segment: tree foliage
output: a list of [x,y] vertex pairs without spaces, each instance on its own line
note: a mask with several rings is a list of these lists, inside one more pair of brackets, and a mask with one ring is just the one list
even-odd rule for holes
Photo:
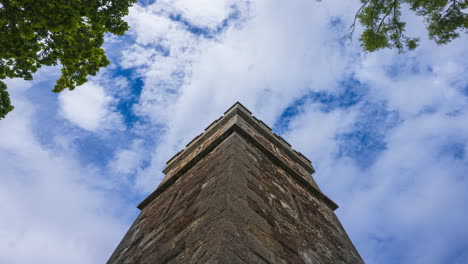
[[88,75],[95,75],[101,67],[108,65],[109,61],[101,47],[104,41],[104,33],[111,33],[122,36],[129,27],[122,17],[126,15],[130,6],[137,0],[0,0],[0,120],[12,109],[6,86],[2,80],[9,78],[22,78],[26,80],[31,80],[35,72],[42,66],[50,66],[61,65],[61,75],[53,88],[53,92],[60,92],[66,89],[72,90],[76,87],[86,82]]
[[350,30],[350,36],[352,36],[357,19],[365,28],[360,38],[361,43],[365,50],[372,52],[384,48],[395,48],[402,52],[415,49],[420,39],[416,37],[409,37],[405,35],[405,23],[401,19],[401,10],[402,6],[407,7],[418,15],[423,16],[428,30],[429,38],[440,44],[445,44],[460,36],[460,32],[468,32],[468,17],[467,12],[468,4],[468,0],[361,0],[362,4],[361,8],[357,11],[354,22]]

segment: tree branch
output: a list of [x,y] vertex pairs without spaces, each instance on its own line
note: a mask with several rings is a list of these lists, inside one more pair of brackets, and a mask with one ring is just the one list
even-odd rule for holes
[[381,27],[381,26],[385,20],[387,16],[392,12],[390,11],[397,9],[395,8],[396,6],[397,0],[394,0],[391,7],[390,8],[383,18],[380,22],[376,32],[379,32]]
[[356,13],[352,24],[349,29],[350,32],[348,34],[348,38],[352,39],[352,36],[354,32],[355,28],[356,21],[358,16],[362,11],[362,9],[372,0],[367,0],[360,8]]

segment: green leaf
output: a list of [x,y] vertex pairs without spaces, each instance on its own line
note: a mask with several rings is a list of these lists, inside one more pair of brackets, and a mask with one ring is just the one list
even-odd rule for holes
[[4,118],[9,112],[13,110],[14,107],[11,104],[10,98],[8,93],[6,84],[4,82],[0,81],[0,120]]
[[104,41],[104,34],[109,33],[121,35],[129,28],[127,23],[121,18],[128,13],[129,7],[137,1],[134,0],[14,0],[0,2],[4,5],[0,9],[0,60],[1,103],[0,114],[1,119],[14,108],[11,105],[6,86],[1,80],[8,78],[22,78],[26,80],[32,80],[35,72],[44,65],[48,66],[62,64],[62,73],[52,91],[59,92],[68,89],[72,90],[86,82],[89,75],[95,75],[99,69],[108,65],[109,61],[101,47]]

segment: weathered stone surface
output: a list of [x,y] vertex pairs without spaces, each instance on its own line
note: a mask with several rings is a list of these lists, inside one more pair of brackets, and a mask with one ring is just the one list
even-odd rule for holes
[[364,263],[333,212],[334,207],[315,185],[313,181],[302,180],[307,170],[291,154],[271,143],[265,134],[251,124],[239,122],[239,115],[235,114],[210,133],[209,137],[191,144],[197,148],[198,153],[183,153],[169,170],[170,175],[146,203],[141,206],[142,211],[109,260],[107,264],[140,263]]

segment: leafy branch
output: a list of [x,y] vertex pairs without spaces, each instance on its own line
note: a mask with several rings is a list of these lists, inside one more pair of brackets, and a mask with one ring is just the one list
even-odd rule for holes
[[62,74],[53,88],[53,92],[60,92],[66,89],[72,90],[87,81],[87,76],[96,74],[101,67],[105,67],[109,62],[102,48],[105,32],[122,36],[129,27],[122,17],[128,14],[128,9],[136,0],[30,0],[0,0],[0,53],[0,120],[13,109],[9,97],[6,84],[2,80],[9,78],[22,78],[26,80],[32,80],[34,73],[42,66],[62,65]]
[[401,20],[401,7],[403,3],[417,14],[424,17],[430,38],[439,44],[445,44],[460,36],[460,32],[468,32],[468,16],[466,13],[468,6],[468,0],[380,0],[361,0],[362,5],[355,14],[353,22],[347,35],[348,39],[352,40],[352,36],[355,30],[357,19],[363,25],[364,30],[360,38],[361,43],[365,50],[370,52],[385,48],[395,48],[402,52],[415,49],[418,46],[419,38],[415,37],[409,37],[404,34],[406,23]]

